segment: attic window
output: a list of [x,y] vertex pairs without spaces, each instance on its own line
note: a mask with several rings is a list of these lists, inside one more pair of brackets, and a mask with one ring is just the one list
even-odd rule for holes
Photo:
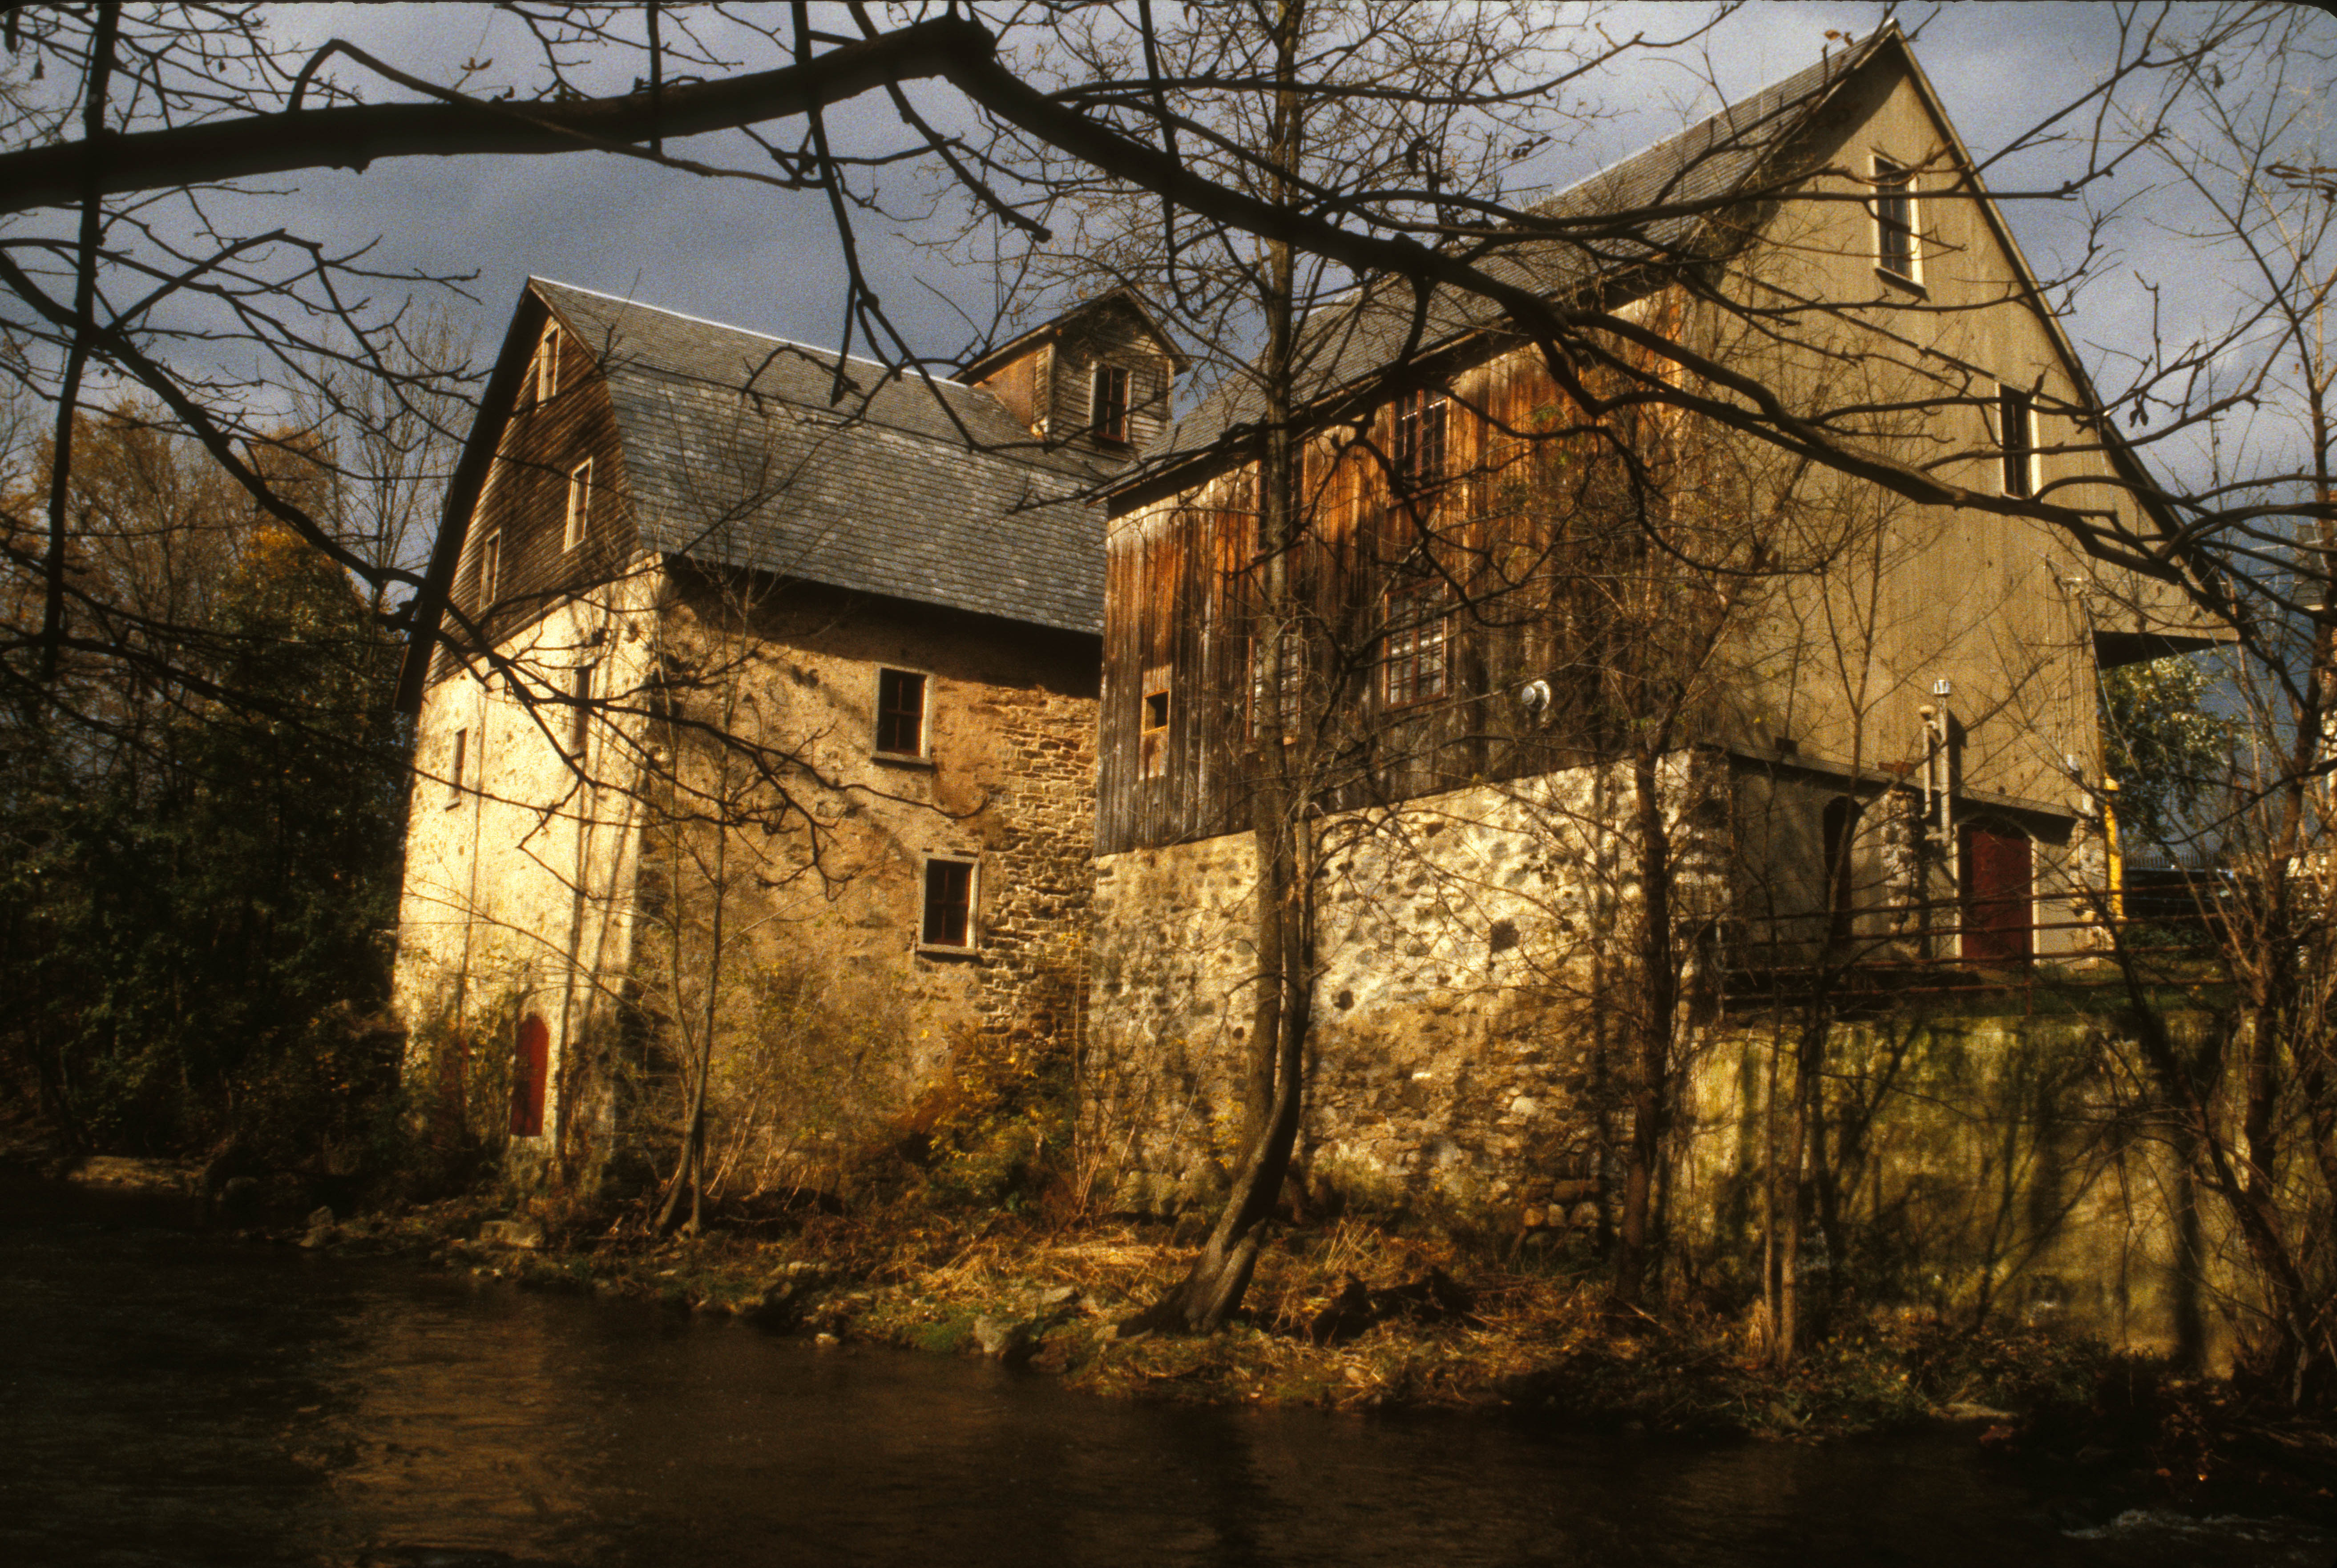
[[1442,392],[1416,391],[1404,395],[1397,402],[1393,434],[1395,477],[1399,489],[1416,489],[1433,484],[1442,477],[1445,465],[1448,399]]
[[919,944],[923,949],[970,952],[976,945],[973,916],[975,901],[977,861],[970,856],[928,855],[924,862]]
[[501,553],[502,546],[500,530],[493,530],[482,538],[476,570],[476,598],[478,608],[483,610],[494,605],[500,585]]
[[572,550],[583,541],[588,525],[592,485],[592,460],[588,458],[571,471],[567,497],[566,519],[563,538],[563,550]]
[[547,325],[540,340],[532,369],[535,399],[540,404],[551,402],[558,391],[559,330],[556,326]]
[[1872,207],[1875,223],[1876,266],[1885,274],[1909,283],[1920,282],[1920,260],[1916,239],[1917,218],[1912,171],[1879,155],[1873,161]]
[[2000,386],[1997,396],[2001,462],[2001,492],[2009,497],[2028,498],[2035,493],[2035,457],[2036,446],[2033,402],[2029,394],[2013,386]]
[[884,667],[878,671],[875,749],[882,756],[923,758],[926,755],[927,732],[928,677],[922,673]]
[[1129,440],[1129,373],[1125,367],[1097,365],[1093,374],[1091,410],[1093,433],[1098,440],[1125,444]]

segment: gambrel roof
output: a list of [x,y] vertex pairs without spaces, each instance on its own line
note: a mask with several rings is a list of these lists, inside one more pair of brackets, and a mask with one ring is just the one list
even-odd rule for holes
[[528,287],[598,361],[613,403],[642,549],[1089,634],[1100,630],[1102,540],[1100,511],[1080,498],[1104,473],[1087,455],[1039,443],[986,391],[852,358],[824,350],[539,278]]

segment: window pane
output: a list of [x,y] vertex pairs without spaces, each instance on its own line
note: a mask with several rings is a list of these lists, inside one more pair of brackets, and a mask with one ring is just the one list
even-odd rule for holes
[[935,859],[926,862],[922,941],[927,945],[954,947],[969,946],[970,899],[973,867],[970,862]]
[[912,755],[924,755],[923,726],[925,701],[925,677],[922,674],[887,669],[879,671],[878,707],[875,746],[878,751]]
[[1912,178],[1907,171],[1879,159],[1875,164],[1874,208],[1878,234],[1878,265],[1891,273],[1912,279],[1914,276],[1915,258],[1913,229]]
[[1439,579],[1392,591],[1388,599],[1388,629],[1384,639],[1386,701],[1393,706],[1440,697],[1448,690],[1449,646],[1446,584]]
[[2009,496],[2026,497],[2031,494],[2034,444],[2032,406],[2027,394],[2009,387],[2000,389],[1999,422],[2001,437],[2003,492]]

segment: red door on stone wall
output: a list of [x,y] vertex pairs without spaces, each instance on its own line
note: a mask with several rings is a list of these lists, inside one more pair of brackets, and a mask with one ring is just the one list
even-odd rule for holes
[[513,1090],[511,1134],[515,1136],[536,1136],[542,1135],[548,1070],[549,1029],[539,1016],[528,1015],[517,1030],[513,1067]]
[[1974,823],[1964,828],[1961,871],[1963,925],[1962,955],[1967,961],[1987,964],[2023,964],[2032,954],[2032,859],[2030,840],[2018,830],[2001,824]]

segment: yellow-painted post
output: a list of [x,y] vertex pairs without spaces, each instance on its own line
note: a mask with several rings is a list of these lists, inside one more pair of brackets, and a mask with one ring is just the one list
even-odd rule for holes
[[2122,927],[2125,918],[2123,903],[2123,859],[2116,808],[2118,785],[2115,780],[2105,779],[2103,788],[2102,812],[2107,857],[2109,915],[2114,927]]

